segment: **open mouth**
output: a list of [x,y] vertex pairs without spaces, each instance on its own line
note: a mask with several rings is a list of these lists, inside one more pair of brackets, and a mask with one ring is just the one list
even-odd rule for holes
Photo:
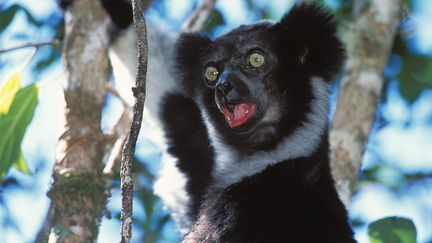
[[230,103],[226,105],[225,105],[223,109],[223,113],[227,122],[229,126],[233,128],[241,126],[249,120],[253,114],[255,110],[255,104],[249,103]]

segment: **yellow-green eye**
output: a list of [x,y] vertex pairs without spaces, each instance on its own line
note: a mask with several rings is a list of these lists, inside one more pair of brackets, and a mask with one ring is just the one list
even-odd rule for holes
[[214,67],[213,66],[209,66],[205,69],[205,73],[204,73],[206,80],[210,83],[211,83],[217,80],[219,74],[218,70]]
[[256,52],[254,53],[252,53],[249,57],[249,63],[254,67],[259,67],[263,65],[265,60],[264,56]]

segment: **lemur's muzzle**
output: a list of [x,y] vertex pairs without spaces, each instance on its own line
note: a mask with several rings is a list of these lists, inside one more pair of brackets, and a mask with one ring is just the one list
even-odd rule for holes
[[246,123],[253,114],[255,110],[255,104],[248,100],[250,96],[250,92],[245,83],[240,79],[236,76],[235,71],[225,70],[221,75],[217,84],[215,88],[215,97],[218,108],[224,115],[227,122],[229,126],[233,128],[238,127]]

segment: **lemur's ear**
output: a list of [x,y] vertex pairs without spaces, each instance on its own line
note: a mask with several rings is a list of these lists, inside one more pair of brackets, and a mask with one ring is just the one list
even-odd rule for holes
[[331,13],[324,8],[312,3],[300,3],[293,6],[291,10],[278,22],[272,26],[270,30],[276,37],[275,46],[278,52],[282,53],[283,57],[291,58],[291,60],[286,60],[289,65],[295,64],[306,69],[306,71],[312,75],[324,77],[327,80],[331,79],[334,74],[338,72],[341,67],[345,55],[343,46],[336,35],[337,25]]
[[180,76],[184,85],[187,90],[185,90],[191,92],[196,89],[193,86],[197,85],[193,81],[199,78],[203,77],[202,72],[202,66],[200,62],[200,57],[203,51],[211,42],[210,38],[202,33],[195,32],[193,33],[184,33],[180,35],[176,44],[175,49],[175,64],[176,62],[175,70],[176,74]]

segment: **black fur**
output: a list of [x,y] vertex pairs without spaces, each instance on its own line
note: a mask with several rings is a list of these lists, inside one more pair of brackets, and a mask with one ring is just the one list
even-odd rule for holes
[[302,57],[304,54],[304,64],[297,59],[290,59],[282,66],[289,66],[293,65],[299,68],[304,68],[309,75],[321,76],[328,80],[332,78],[334,74],[339,72],[343,61],[345,59],[344,50],[336,35],[337,26],[331,14],[324,9],[312,4],[298,4],[288,13],[283,17],[281,21],[272,27],[274,34],[278,35],[278,39],[275,44],[275,50],[283,56],[289,56]]
[[178,78],[179,82],[181,82],[184,89],[189,91],[189,95],[190,97],[195,95],[195,91],[196,83],[192,82],[188,82],[188,80],[195,80],[202,77],[202,69],[196,67],[201,67],[202,65],[200,61],[200,55],[204,50],[211,42],[208,36],[201,33],[182,33],[177,41],[176,56],[176,73],[174,73]]
[[204,198],[205,192],[211,181],[211,177],[210,173],[213,165],[213,154],[208,135],[196,104],[190,99],[178,94],[168,94],[162,102],[161,109],[160,118],[168,140],[168,152],[173,156],[179,159],[176,166],[190,179],[187,181],[186,190],[190,197],[190,203],[188,213],[191,221],[196,221],[200,206]]
[[125,29],[129,27],[129,26],[133,21],[132,6],[130,1],[128,0],[101,0],[103,6],[108,13],[112,21],[116,26],[119,29]]
[[[212,96],[213,91],[207,88],[203,83],[203,64],[212,62],[224,69],[224,65],[237,66],[245,59],[241,54],[247,53],[252,47],[258,47],[267,53],[273,53],[266,58],[278,60],[272,64],[274,70],[270,68],[263,72],[250,72],[240,69],[237,73],[249,80],[253,90],[257,91],[265,89],[269,90],[268,97],[259,92],[255,94],[244,94],[255,96],[257,105],[262,115],[268,107],[269,98],[281,100],[280,105],[284,112],[278,124],[269,124],[273,129],[267,127],[253,130],[251,139],[251,133],[232,133],[217,109],[208,109],[211,118],[227,143],[246,152],[250,149],[272,149],[285,135],[290,133],[304,121],[311,99],[310,83],[303,81],[313,76],[319,76],[328,81],[340,69],[344,54],[342,45],[335,35],[336,25],[329,13],[321,8],[310,4],[301,4],[295,6],[280,22],[273,25],[265,22],[247,26],[242,26],[213,41],[199,33],[189,33],[181,35],[177,50],[177,69],[190,96],[199,99],[196,94],[204,94],[199,102],[205,103],[208,108],[215,107],[216,103]],[[266,80],[283,80],[283,82],[266,82]],[[233,56],[232,53],[240,53],[241,56]],[[261,141],[262,137],[269,138]]]
[[[197,33],[189,33],[181,35],[176,48],[177,76],[187,94],[207,117],[221,141],[245,155],[273,150],[285,138],[301,127],[306,121],[312,105],[313,93],[311,78],[317,76],[323,78],[323,82],[329,82],[340,69],[344,58],[344,53],[342,45],[336,36],[336,25],[332,17],[326,10],[311,4],[298,4],[276,24],[265,22],[247,26],[242,26],[214,40]],[[338,197],[329,168],[329,154],[327,129],[318,137],[309,139],[320,139],[320,144],[310,156],[284,160],[238,182],[222,188],[213,186],[211,180],[200,209],[198,220],[182,241],[187,242],[305,242],[342,243],[355,242],[345,209]],[[229,100],[228,96],[224,96],[218,100],[218,85],[223,82],[232,82],[235,97],[242,102],[250,101],[257,105],[257,111],[253,118],[239,129],[228,126],[218,106],[222,99]],[[246,58],[251,50],[257,50],[265,56],[266,63],[263,67],[251,69],[246,66]],[[216,66],[221,75],[214,88],[208,86],[204,81],[203,73],[207,65]],[[208,150],[204,150],[207,161],[196,161],[191,154],[177,166],[191,176],[188,181],[193,182],[191,165],[182,166],[188,159],[198,164],[216,163],[209,156]],[[181,125],[203,128],[196,123],[199,110],[195,107],[177,115],[188,116],[195,119],[183,118],[189,121]],[[170,145],[199,156],[202,146],[190,150],[184,141],[196,140],[196,137],[183,138],[180,143]],[[267,124],[260,122],[267,110],[273,108],[280,111],[280,116]],[[167,131],[175,136],[174,131],[179,132],[177,127]],[[327,121],[325,116],[321,122],[327,126]],[[248,163],[248,161],[233,161],[233,163]],[[173,112],[175,106],[170,106],[169,112]],[[205,165],[206,169],[212,169],[211,165]],[[207,175],[211,175],[208,171],[202,170]],[[168,124],[174,120],[165,120]]]
[[185,237],[184,242],[222,242],[226,243],[243,242],[251,243],[256,242],[331,243],[341,243],[356,242],[352,238],[352,232],[347,220],[346,212],[343,205],[338,199],[330,173],[328,161],[328,148],[327,135],[323,136],[321,146],[314,154],[307,158],[301,158],[284,161],[276,165],[269,167],[264,171],[251,177],[246,178],[241,182],[209,194],[201,210],[201,218],[196,224],[191,232]]

